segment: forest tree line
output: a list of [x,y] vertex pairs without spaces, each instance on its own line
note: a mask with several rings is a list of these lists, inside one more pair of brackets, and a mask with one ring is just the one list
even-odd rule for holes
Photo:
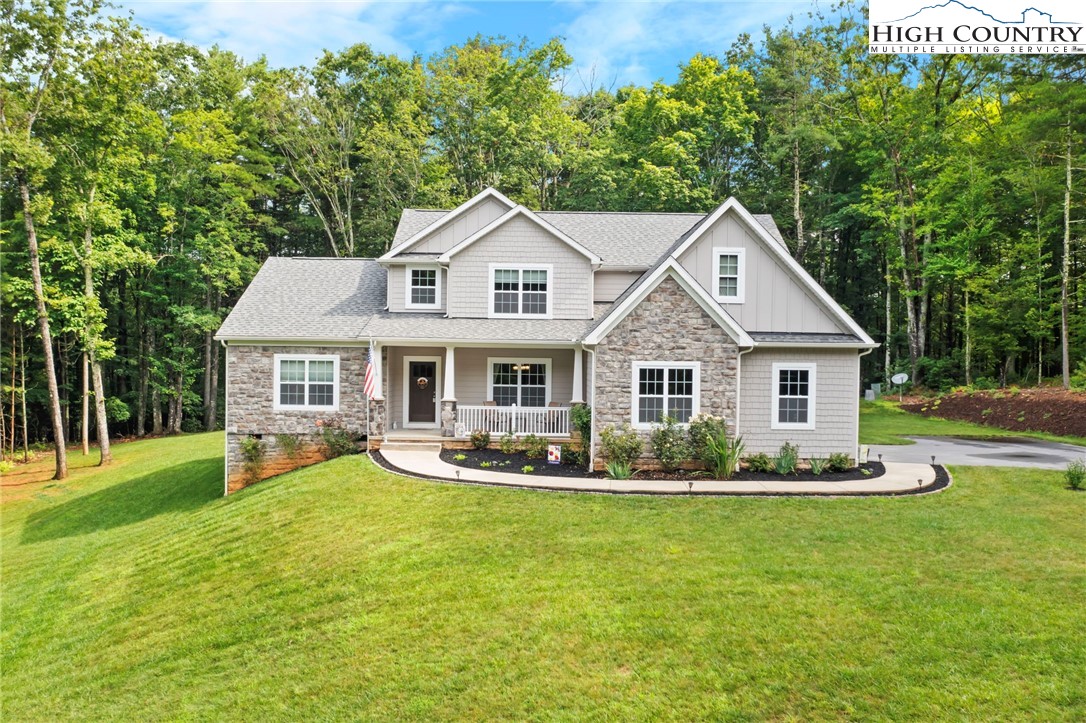
[[325,54],[310,68],[280,69],[224,51],[150,40],[146,32],[96,0],[2,0],[0,134],[3,312],[0,321],[1,445],[7,455],[37,441],[91,439],[212,429],[223,425],[222,352],[212,335],[267,255],[377,256],[387,250],[402,207],[451,208],[489,185],[535,210],[708,211],[732,195],[753,212],[773,214],[794,255],[883,347],[863,359],[865,382],[880,381],[902,369],[929,388],[1071,382],[1077,364],[1086,377],[1086,316],[1082,291],[1086,181],[1086,61],[1080,56],[867,55],[865,6],[846,1],[828,17],[812,16],[695,56],[680,67],[676,82],[614,88],[579,76],[559,38],[540,45],[477,36],[427,58],[380,54],[363,43]]

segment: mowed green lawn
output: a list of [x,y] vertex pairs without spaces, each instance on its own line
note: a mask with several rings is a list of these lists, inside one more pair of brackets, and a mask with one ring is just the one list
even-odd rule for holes
[[861,444],[914,444],[906,436],[953,436],[977,438],[1028,437],[1082,446],[1086,446],[1086,439],[1072,436],[1060,436],[1039,432],[1012,431],[956,420],[930,417],[903,411],[895,401],[885,398],[871,402],[861,400],[859,414],[859,435]]
[[6,488],[2,508],[2,698],[4,720],[80,718],[691,719],[1008,719],[1081,720],[1086,718],[1086,494],[1066,491],[1057,472],[957,469],[954,486],[939,495],[891,499],[646,498],[544,493],[419,482],[391,476],[361,457],[343,458],[274,479],[223,499],[220,433],[116,445],[117,465],[107,470],[79,469],[69,482]]

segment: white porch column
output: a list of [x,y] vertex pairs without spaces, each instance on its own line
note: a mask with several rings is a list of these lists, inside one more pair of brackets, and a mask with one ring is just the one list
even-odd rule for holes
[[383,349],[382,345],[374,342],[373,346],[374,352],[373,357],[374,361],[375,393],[374,400],[384,400],[383,369]]
[[455,346],[446,346],[445,353],[445,360],[443,392],[442,402],[455,402]]
[[584,402],[583,393],[583,349],[579,346],[574,349],[573,372],[573,388],[571,404],[580,404]]

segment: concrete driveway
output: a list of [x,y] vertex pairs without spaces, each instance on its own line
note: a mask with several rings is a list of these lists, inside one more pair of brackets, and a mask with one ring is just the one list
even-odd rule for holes
[[1014,437],[986,439],[978,439],[955,437],[925,437],[908,437],[917,443],[912,445],[870,445],[869,460],[876,461],[881,452],[883,461],[907,463],[930,463],[933,454],[937,464],[972,466],[1006,466],[1064,470],[1069,462],[1075,459],[1086,459],[1086,447],[1082,447],[1030,438]]

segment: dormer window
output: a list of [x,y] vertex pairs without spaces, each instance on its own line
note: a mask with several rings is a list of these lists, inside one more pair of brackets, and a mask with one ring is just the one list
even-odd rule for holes
[[413,267],[409,266],[406,270],[407,276],[407,297],[404,304],[407,309],[440,309],[440,276],[439,269],[432,267]]
[[714,248],[713,253],[715,279],[714,296],[720,303],[744,303],[744,296],[745,248]]
[[551,318],[551,276],[552,270],[550,266],[533,265],[490,264],[490,286],[491,290],[490,309],[490,317],[526,317]]

